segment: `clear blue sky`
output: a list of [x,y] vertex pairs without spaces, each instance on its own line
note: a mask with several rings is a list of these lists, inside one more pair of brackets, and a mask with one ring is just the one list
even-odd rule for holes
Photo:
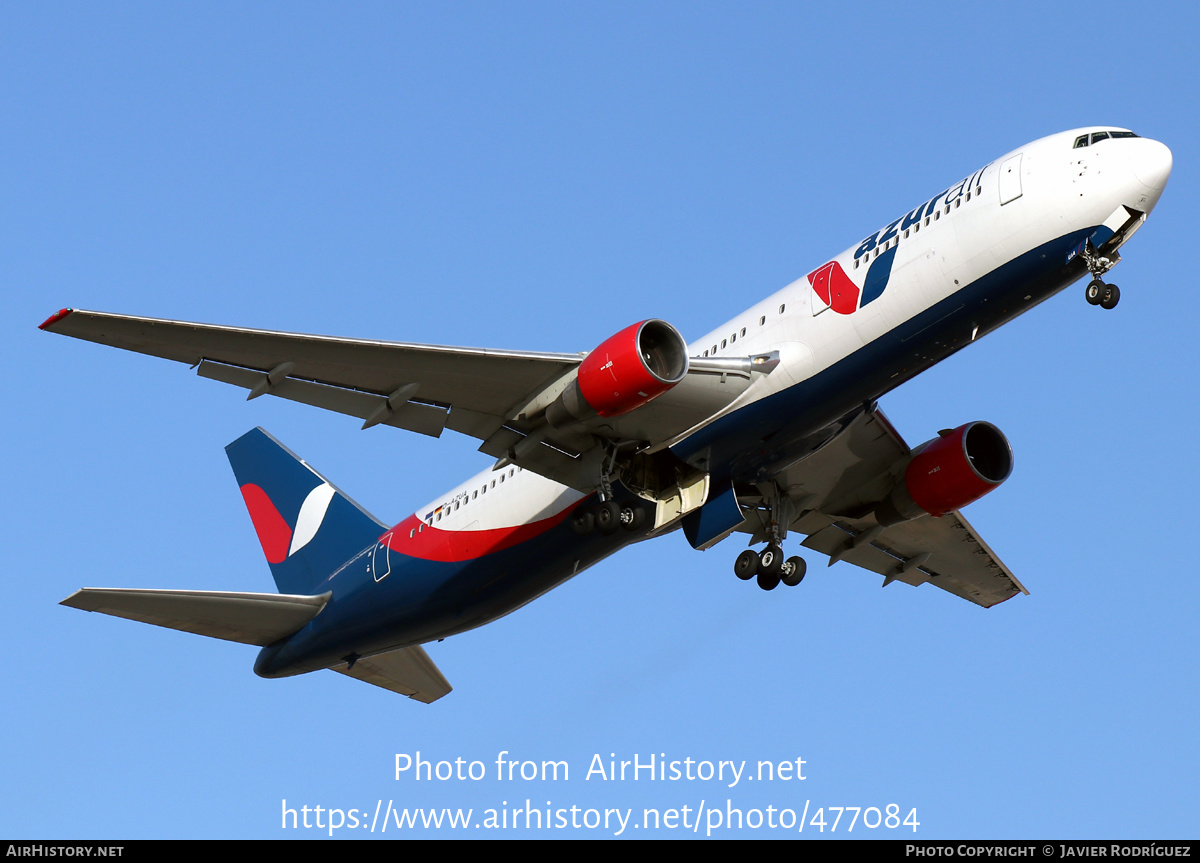
[[[1197,613],[1196,295],[1187,214],[1197,206],[1196,16],[1191,4],[860,4],[820,10],[813,4],[62,4],[6,3],[0,11],[0,230],[6,299],[0,353],[7,397],[6,585],[0,835],[69,838],[316,836],[280,828],[282,807],[465,807],[593,808],[772,807],[916,807],[920,837],[1194,837],[1200,808]],[[254,649],[58,607],[81,585],[265,591],[273,587],[221,448],[261,424],[389,522],[488,464],[468,437],[433,440],[266,398],[253,402],[178,365],[44,334],[35,325],[62,306],[348,336],[556,351],[586,350],[630,322],[657,315],[694,338],[1001,153],[1046,134],[1092,123],[1123,125],[1172,146],[1176,169],[1160,205],[1112,275],[1124,294],[1112,314],[1086,305],[1078,285],[885,398],[882,406],[912,444],[965,420],[988,419],[1007,432],[1017,455],[1013,479],[966,514],[1032,593],[987,612],[932,588],[880,587],[878,576],[815,559],[801,588],[764,593],[732,576],[736,538],[701,555],[675,535],[625,551],[499,622],[428,648],[456,691],[428,707],[327,672],[275,682],[253,676]],[[627,759],[806,761],[804,782],[606,782],[583,778],[595,753]],[[513,782],[393,780],[395,754],[493,763],[502,749],[520,760],[567,760],[569,781]],[[610,835],[601,828],[543,832],[556,837]],[[853,835],[913,836],[859,825]]]

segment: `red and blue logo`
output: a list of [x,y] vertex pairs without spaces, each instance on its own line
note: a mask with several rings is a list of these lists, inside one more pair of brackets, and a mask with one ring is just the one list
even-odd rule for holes
[[873,259],[861,289],[847,274],[839,262],[833,260],[809,274],[807,278],[822,305],[838,314],[849,315],[881,296],[888,284],[897,246],[893,246]]

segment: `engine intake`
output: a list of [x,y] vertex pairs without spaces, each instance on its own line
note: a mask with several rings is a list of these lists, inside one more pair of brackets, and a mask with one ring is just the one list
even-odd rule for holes
[[676,329],[664,321],[652,319],[629,326],[603,342],[580,363],[576,379],[546,410],[547,421],[554,427],[561,427],[593,416],[610,417],[627,413],[644,405],[681,382],[688,372],[688,357],[686,343]]
[[940,435],[917,449],[905,468],[903,478],[875,511],[878,522],[885,527],[927,514],[937,517],[966,506],[999,486],[1012,473],[1013,461],[1011,446],[998,428],[987,422],[972,422]]

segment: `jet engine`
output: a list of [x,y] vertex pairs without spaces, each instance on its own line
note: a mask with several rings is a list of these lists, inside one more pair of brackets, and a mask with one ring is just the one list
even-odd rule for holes
[[988,422],[972,422],[949,431],[917,448],[906,466],[901,480],[874,510],[879,524],[886,527],[927,514],[938,517],[974,502],[1001,484],[1011,474],[1013,463],[1012,448],[1000,430]]
[[686,343],[676,329],[664,321],[651,319],[629,326],[603,342],[581,362],[575,379],[545,411],[549,425],[560,428],[595,416],[606,417],[619,416],[641,407],[682,381],[688,370],[688,356]]

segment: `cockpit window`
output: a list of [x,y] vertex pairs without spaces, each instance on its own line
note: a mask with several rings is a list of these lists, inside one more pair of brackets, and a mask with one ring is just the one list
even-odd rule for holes
[[1089,136],[1091,145],[1093,145],[1102,140],[1110,138],[1136,138],[1140,136],[1130,131],[1123,131],[1113,130],[1111,131],[1098,132],[1080,136],[1076,139],[1073,148],[1083,148],[1089,145]]

